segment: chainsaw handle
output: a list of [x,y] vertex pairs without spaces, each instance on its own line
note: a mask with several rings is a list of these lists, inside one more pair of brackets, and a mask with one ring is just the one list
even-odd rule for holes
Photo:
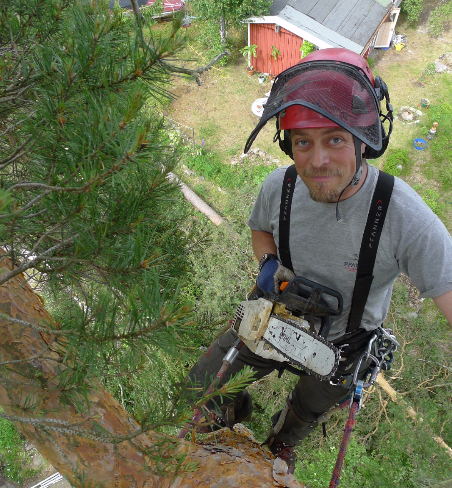
[[[341,294],[335,290],[302,277],[296,276],[285,286],[281,294],[277,295],[269,292],[265,293],[264,297],[280,303],[285,304],[288,309],[292,311],[315,316],[336,316],[341,315],[343,308],[343,299]],[[330,307],[324,297],[333,297],[336,301],[336,308]]]

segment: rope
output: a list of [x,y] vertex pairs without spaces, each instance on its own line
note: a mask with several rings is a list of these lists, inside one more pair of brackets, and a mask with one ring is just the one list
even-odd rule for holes
[[335,488],[339,486],[341,470],[346,453],[352,430],[356,422],[356,416],[359,410],[359,402],[354,400],[350,409],[350,414],[344,430],[344,433],[341,445],[339,451],[336,463],[329,486],[329,488]]

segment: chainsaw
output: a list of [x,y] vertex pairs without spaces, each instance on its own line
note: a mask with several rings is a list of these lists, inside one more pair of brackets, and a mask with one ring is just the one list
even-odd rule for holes
[[[277,295],[269,292],[259,294],[255,289],[250,293],[248,300],[240,303],[231,324],[238,336],[252,352],[264,358],[288,363],[321,380],[329,380],[337,370],[340,358],[340,350],[327,340],[332,318],[342,313],[343,301],[341,294],[336,291],[301,277],[294,277],[284,288],[281,294]],[[308,319],[321,318],[321,329],[317,333]]]
[[[238,339],[225,355],[222,366],[205,393],[206,396],[211,394],[223,378],[227,370],[239,353],[244,344],[253,352],[262,357],[298,366],[301,370],[301,374],[310,374],[321,380],[329,380],[337,370],[340,358],[340,350],[327,340],[332,317],[342,314],[343,302],[341,294],[333,290],[301,277],[296,277],[289,282],[284,283],[283,291],[279,295],[261,292],[256,286],[245,301],[240,303],[231,324],[238,335]],[[190,423],[186,424],[179,434],[179,438],[183,438],[194,425],[201,433],[200,422],[206,415],[202,407],[196,409]],[[317,334],[309,322],[309,318],[321,318],[321,326]],[[300,373],[296,367],[285,368],[290,371]],[[206,422],[211,425],[213,420]]]

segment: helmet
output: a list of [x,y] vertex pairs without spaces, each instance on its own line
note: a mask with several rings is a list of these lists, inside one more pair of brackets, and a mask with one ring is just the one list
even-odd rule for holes
[[284,130],[309,128],[340,127],[336,123],[317,112],[301,105],[291,105],[286,109],[279,113],[279,129]]
[[[279,131],[294,128],[311,128],[339,126],[353,134],[357,149],[363,141],[374,157],[381,155],[386,147],[389,136],[385,135],[381,119],[380,101],[386,98],[389,115],[382,116],[392,121],[392,108],[389,103],[389,97],[386,86],[380,78],[374,78],[366,60],[358,54],[342,48],[332,48],[313,52],[296,65],[282,72],[276,79],[266,104],[260,121],[249,137],[244,150],[247,152],[258,133],[270,118],[277,117],[277,133],[274,140],[279,140],[282,150],[292,157],[291,145],[287,133],[282,140]],[[357,171],[361,165],[361,152],[357,161]]]

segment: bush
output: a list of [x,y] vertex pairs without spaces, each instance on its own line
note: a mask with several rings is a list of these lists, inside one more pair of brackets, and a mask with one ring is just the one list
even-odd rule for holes
[[4,476],[18,483],[22,483],[25,479],[34,475],[36,471],[31,469],[27,466],[30,460],[23,448],[24,441],[14,424],[0,417],[0,470]]
[[303,43],[300,49],[301,53],[301,59],[302,59],[309,54],[314,51],[315,51],[316,47],[314,44],[308,41],[303,41]]
[[409,166],[411,161],[409,155],[408,149],[389,149],[387,157],[384,166],[384,171],[389,174],[396,176],[400,176],[403,170],[406,174],[406,170]]
[[445,29],[446,24],[451,21],[452,15],[452,0],[446,3],[443,3],[434,9],[430,16],[429,23],[429,30],[432,35],[437,36],[443,33]]
[[401,7],[403,13],[407,14],[407,24],[413,24],[417,22],[423,10],[423,6],[424,0],[403,0]]

